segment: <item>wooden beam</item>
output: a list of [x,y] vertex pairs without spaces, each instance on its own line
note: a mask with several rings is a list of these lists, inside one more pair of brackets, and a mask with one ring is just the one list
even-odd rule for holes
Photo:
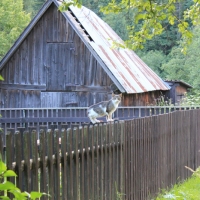
[[70,44],[70,45],[75,43],[73,42],[58,42],[46,41],[48,45],[49,44]]
[[0,118],[0,123],[26,123],[30,122],[34,123],[51,122],[90,122],[89,118],[87,117],[55,117],[57,118],[53,117],[31,117],[25,118],[19,117],[21,118]]
[[66,104],[65,105],[69,107],[70,106],[74,105],[74,106],[78,107],[78,102],[66,102]]
[[7,89],[14,90],[12,89],[17,90],[35,90],[46,91],[46,85],[36,85],[20,84],[12,84],[0,83],[0,88],[3,89]]
[[66,91],[68,91],[73,92],[71,91],[78,92],[96,92],[94,91],[99,92],[112,92],[111,87],[109,86],[92,86],[76,85],[66,85]]

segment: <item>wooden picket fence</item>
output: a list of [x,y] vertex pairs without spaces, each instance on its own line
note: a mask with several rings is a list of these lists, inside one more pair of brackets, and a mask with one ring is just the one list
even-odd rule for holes
[[[121,121],[116,121],[112,123],[104,123],[93,125],[88,125],[70,128],[64,123],[58,130],[55,126],[48,130],[45,126],[41,126],[38,133],[34,127],[29,127],[29,129],[21,128],[16,131],[13,129],[7,129],[6,135],[0,133],[0,151],[6,161],[8,168],[15,170],[18,175],[17,180],[17,186],[23,191],[41,191],[50,194],[51,197],[44,196],[40,199],[87,200],[114,200],[118,199],[143,200],[153,198],[159,191],[159,189],[169,187],[173,184],[183,180],[190,176],[191,172],[184,167],[187,166],[196,169],[200,164],[200,109],[194,110],[175,111],[171,113]],[[16,181],[11,178],[10,181]]]

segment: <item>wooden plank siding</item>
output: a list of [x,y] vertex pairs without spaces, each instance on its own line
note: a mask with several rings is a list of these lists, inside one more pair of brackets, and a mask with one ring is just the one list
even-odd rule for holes
[[[8,168],[17,172],[16,184],[23,191],[29,192],[37,190],[48,193],[51,197],[44,196],[40,199],[68,199],[72,200],[93,199],[135,199],[140,200],[153,199],[161,189],[165,189],[186,179],[192,174],[185,166],[190,167],[195,170],[200,164],[200,138],[199,134],[200,128],[199,120],[200,114],[200,109],[194,110],[181,110],[166,114],[152,116],[141,118],[122,121],[80,126],[80,127],[69,128],[65,125],[59,128],[54,125],[49,129],[41,126],[39,132],[36,131],[36,127],[29,127],[26,132],[23,128],[19,128],[16,132],[12,129],[7,130],[6,137],[0,131],[0,152],[6,159]],[[10,181],[15,182],[11,177]]]

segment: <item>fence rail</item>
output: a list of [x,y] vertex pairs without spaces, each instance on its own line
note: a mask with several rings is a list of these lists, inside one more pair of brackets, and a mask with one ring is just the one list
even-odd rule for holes
[[[15,133],[14,129],[8,129],[6,135],[0,133],[0,151],[6,160],[9,169],[14,169],[18,175],[17,180],[17,185],[24,191],[39,190],[50,194],[52,199],[58,200],[61,199],[68,200],[97,199],[103,200],[105,199],[114,200],[118,198],[130,200],[134,199],[141,200],[149,199],[157,194],[161,188],[166,188],[177,182],[185,179],[191,175],[191,172],[184,168],[187,166],[196,169],[200,164],[200,124],[199,120],[200,116],[200,110],[182,110],[165,114],[151,116],[143,118],[136,118],[123,121],[116,121],[112,123],[102,123],[94,125],[89,124],[81,127],[68,128],[67,124],[63,124],[60,130],[56,125],[50,129],[41,129],[37,134],[36,127],[32,127],[27,130],[24,128],[20,128]],[[4,155],[3,142],[4,137],[6,144],[6,153]],[[48,197],[42,197],[42,199],[48,199]]]
[[[0,109],[0,127],[4,129],[6,134],[7,129],[14,128],[15,132],[17,129],[17,127],[22,127],[28,129],[28,127],[32,126],[36,127],[36,130],[39,131],[41,126],[45,126],[49,128],[56,125],[58,128],[62,127],[62,124],[66,124],[70,127],[81,125],[85,124],[90,122],[88,118],[86,112],[88,107],[72,107],[68,108],[14,108]],[[199,109],[200,106],[193,107],[173,106],[160,107],[158,106],[140,106],[138,107],[119,107],[114,114],[113,118],[121,120],[125,120],[130,119],[158,115],[173,112],[179,110],[184,110]],[[100,119],[106,122],[105,117]]]

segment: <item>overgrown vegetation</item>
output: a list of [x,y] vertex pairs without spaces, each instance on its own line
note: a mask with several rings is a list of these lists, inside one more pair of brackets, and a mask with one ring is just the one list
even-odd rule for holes
[[168,191],[164,190],[159,194],[155,200],[192,200],[196,200],[200,199],[200,169],[195,170],[197,171],[192,171],[190,168],[188,169],[195,173],[193,173],[192,177],[181,183],[175,185]]
[[191,94],[185,93],[184,97],[180,103],[181,106],[199,106],[200,104],[200,93],[199,91],[195,91]]
[[11,170],[7,170],[7,168],[5,164],[2,160],[1,155],[0,158],[0,189],[1,195],[3,191],[3,195],[1,197],[0,195],[0,199],[7,200],[11,199],[8,197],[9,194],[12,194],[14,198],[11,198],[14,200],[25,200],[29,199],[34,200],[39,198],[43,195],[47,195],[44,193],[36,192],[34,191],[30,193],[26,192],[20,192],[22,191],[11,182],[6,179],[9,177],[15,177],[17,176],[15,172]]
[[158,98],[154,100],[155,104],[155,106],[175,106],[172,104],[172,100],[168,98],[165,97],[165,95],[161,94]]

